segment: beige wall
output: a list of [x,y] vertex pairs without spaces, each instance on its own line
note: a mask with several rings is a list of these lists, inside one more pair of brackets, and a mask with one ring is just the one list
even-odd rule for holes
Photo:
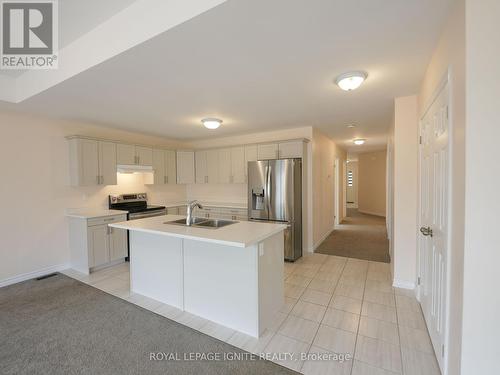
[[364,213],[381,216],[386,216],[386,173],[387,155],[385,150],[381,151],[365,153],[360,153],[358,157],[358,210]]
[[[334,225],[335,208],[334,199],[334,181],[335,183],[334,169],[335,159],[339,159],[340,173],[340,183],[339,190],[340,194],[339,201],[343,205],[345,201],[344,192],[344,187],[345,163],[347,159],[347,153],[335,144],[333,140],[314,128],[312,146],[313,194],[313,243],[315,248],[320,244],[333,229]],[[343,207],[339,210],[340,214],[340,221],[344,220]]]
[[452,127],[450,131],[450,155],[452,164],[451,199],[450,229],[451,231],[448,268],[450,289],[449,294],[449,308],[451,312],[449,316],[449,329],[448,358],[448,374],[459,374],[461,345],[462,299],[463,284],[464,246],[465,173],[465,1],[459,0],[455,4],[434,51],[432,58],[426,72],[419,95],[419,118],[423,117],[425,110],[432,100],[434,94],[448,74],[450,82],[450,116]]
[[416,277],[416,259],[417,255],[416,244],[417,214],[417,149],[418,127],[417,96],[395,98],[394,133],[393,139],[394,167],[394,184],[393,248],[393,274],[395,286],[412,289],[415,287]]
[[498,195],[500,180],[499,166],[500,154],[498,143],[500,138],[500,112],[499,108],[500,88],[499,64],[500,60],[499,38],[500,34],[500,2],[496,0],[466,0],[466,7],[466,136],[466,165],[465,184],[466,200],[463,304],[462,365],[461,374],[500,374],[500,347],[498,343],[500,332],[499,314],[500,310],[500,300],[497,288],[499,278],[500,248],[498,230],[500,206]]
[[65,266],[69,261],[68,235],[65,214],[66,208],[106,206],[108,194],[144,191],[150,195],[151,201],[159,203],[185,199],[185,188],[181,186],[167,187],[155,186],[145,187],[141,175],[119,175],[118,186],[102,186],[77,188],[69,186],[69,148],[64,136],[72,134],[79,134],[140,143],[151,145],[164,145],[175,146],[176,143],[169,140],[85,124],[10,113],[0,113],[0,165],[1,175],[0,194],[3,198],[2,207],[4,214],[0,216],[1,242],[0,282],[13,277]]

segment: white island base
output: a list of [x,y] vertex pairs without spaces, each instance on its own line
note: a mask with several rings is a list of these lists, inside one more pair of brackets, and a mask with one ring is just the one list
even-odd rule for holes
[[[284,265],[283,230],[247,247],[233,246],[205,241],[138,231],[130,230],[130,263],[131,291],[151,298],[257,338],[270,325],[275,315],[284,304],[284,283],[283,279]],[[200,229],[205,232],[211,229]],[[223,230],[231,230],[230,226]]]

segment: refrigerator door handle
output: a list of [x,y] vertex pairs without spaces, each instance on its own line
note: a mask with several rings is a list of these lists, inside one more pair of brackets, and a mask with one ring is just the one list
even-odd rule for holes
[[271,190],[271,169],[269,165],[266,168],[266,199],[268,215],[270,214],[271,210],[271,195],[272,197]]

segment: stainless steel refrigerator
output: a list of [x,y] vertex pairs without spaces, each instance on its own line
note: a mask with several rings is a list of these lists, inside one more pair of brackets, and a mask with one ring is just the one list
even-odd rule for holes
[[282,159],[251,162],[248,163],[248,216],[251,221],[262,221],[286,223],[284,251],[286,260],[293,261],[302,257],[302,159]]

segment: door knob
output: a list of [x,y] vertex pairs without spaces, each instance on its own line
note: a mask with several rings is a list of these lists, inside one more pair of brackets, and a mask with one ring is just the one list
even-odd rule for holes
[[422,227],[421,226],[420,231],[424,236],[428,236],[433,237],[433,232],[431,228],[429,227]]

